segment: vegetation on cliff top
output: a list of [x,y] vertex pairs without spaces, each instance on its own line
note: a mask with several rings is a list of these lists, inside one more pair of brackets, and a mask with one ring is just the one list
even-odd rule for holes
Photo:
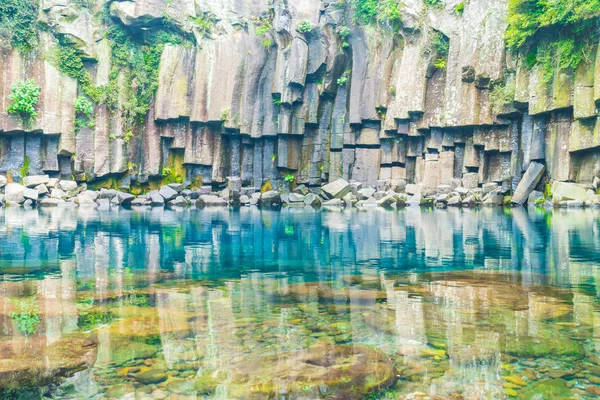
[[399,23],[401,20],[401,3],[397,0],[352,0],[352,4],[354,8],[354,20],[359,21],[365,24],[388,24],[393,25]]
[[566,0],[558,1],[536,0],[508,0],[507,30],[505,36],[505,40],[508,46],[514,50],[523,51],[526,55],[525,64],[530,68],[538,64],[542,66],[542,77],[545,82],[550,82],[554,75],[555,71],[570,68],[577,68],[581,61],[590,58],[591,48],[597,34],[594,25],[597,17],[600,13],[600,0]]
[[27,52],[38,45],[38,31],[37,22],[38,8],[37,1],[17,0],[2,0],[0,3],[0,49],[14,47],[23,53]]

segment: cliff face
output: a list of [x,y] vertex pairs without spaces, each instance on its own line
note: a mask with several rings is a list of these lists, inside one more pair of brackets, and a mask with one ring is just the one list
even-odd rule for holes
[[[9,173],[16,181],[24,174],[46,173],[99,184],[144,185],[166,180],[184,180],[194,185],[224,183],[227,176],[240,176],[246,185],[259,187],[268,180],[276,187],[289,173],[297,182],[315,186],[342,177],[374,186],[382,179],[393,186],[421,182],[430,189],[463,178],[475,184],[497,182],[514,189],[532,160],[545,164],[548,180],[590,183],[600,172],[600,142],[596,104],[600,99],[600,60],[594,52],[576,68],[557,70],[549,80],[540,66],[526,67],[525,57],[508,53],[504,42],[507,8],[506,0],[446,1],[443,7],[429,7],[420,0],[405,0],[399,29],[355,22],[353,7],[343,1],[305,0],[171,0],[97,1],[93,5],[73,0],[40,0],[38,20],[41,24],[38,49],[26,54],[7,47],[0,55],[0,173]],[[126,114],[128,96],[140,83],[114,64],[115,50],[105,32],[112,23],[132,35],[158,35],[157,27],[168,24],[194,40],[164,46],[159,63],[157,87],[146,116],[131,125]],[[75,129],[75,99],[82,90],[81,82],[60,71],[52,56],[59,40],[77,50],[94,86],[108,85],[116,100],[116,107],[98,102],[94,108],[94,123]],[[27,123],[7,112],[11,88],[20,80],[33,78],[41,87],[36,119]],[[491,101],[494,86],[506,88],[511,101]],[[464,4],[464,11],[456,12],[456,5]]]

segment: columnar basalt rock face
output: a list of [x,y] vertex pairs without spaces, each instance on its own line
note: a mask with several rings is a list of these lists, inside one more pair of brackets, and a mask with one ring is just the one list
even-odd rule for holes
[[[600,174],[600,143],[596,102],[600,100],[600,52],[583,61],[576,70],[557,71],[549,83],[540,67],[526,68],[524,55],[508,53],[503,39],[507,12],[507,1],[481,0],[467,3],[462,14],[454,11],[455,1],[447,1],[444,8],[430,8],[421,0],[404,1],[400,30],[357,24],[351,3],[307,0],[287,2],[220,0],[97,1],[91,8],[82,8],[71,0],[45,0],[40,3],[40,20],[49,26],[49,32],[40,32],[40,48],[26,56],[8,48],[0,53],[0,172],[19,182],[23,174],[41,174],[102,184],[118,182],[121,188],[175,179],[193,185],[225,185],[227,176],[239,176],[245,186],[285,187],[284,177],[292,174],[296,183],[317,186],[340,178],[359,181],[374,188],[382,180],[390,187],[416,182],[433,189],[460,179],[475,187],[492,181],[514,190],[532,161],[544,164],[548,181],[570,181],[589,184]],[[59,38],[80,50],[94,84],[106,85],[113,65],[103,17],[125,27],[133,35],[166,22],[195,37],[195,45],[165,45],[160,61],[157,91],[146,117],[133,128],[133,137],[126,132],[124,115],[102,104],[95,106],[95,125],[75,131],[74,101],[78,93],[78,83],[56,69],[51,56]],[[8,112],[10,90],[19,79],[33,78],[42,86],[36,119],[27,125]],[[514,102],[494,108],[490,98],[492,86],[500,84],[515,86]],[[118,105],[127,103],[126,92],[137,85],[121,73],[116,89]],[[434,45],[436,36],[448,41],[448,55],[441,55]],[[307,21],[312,24],[312,32],[299,32],[298,23]],[[199,29],[197,20],[210,21],[209,34]],[[270,28],[266,34],[259,30],[262,23]]]

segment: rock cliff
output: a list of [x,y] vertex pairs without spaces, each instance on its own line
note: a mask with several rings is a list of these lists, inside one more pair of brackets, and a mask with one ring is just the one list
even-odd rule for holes
[[[0,53],[0,172],[18,183],[26,175],[43,174],[103,186],[148,190],[163,183],[184,182],[197,186],[226,184],[226,176],[239,176],[245,186],[283,185],[286,176],[293,175],[295,183],[316,186],[342,178],[373,186],[384,180],[391,186],[417,182],[430,189],[459,178],[477,186],[494,181],[508,190],[514,190],[533,160],[545,166],[546,181],[567,181],[588,184],[600,173],[600,140],[596,105],[600,98],[600,54],[595,50],[574,68],[557,69],[550,77],[541,65],[527,66],[527,56],[507,50],[503,36],[508,24],[506,0],[484,0],[432,2],[404,0],[398,25],[361,22],[351,2],[319,0],[130,0],[126,1],[38,0],[38,45],[28,53],[7,45]],[[24,79],[33,79],[41,88],[35,119],[28,121],[8,112],[11,89]],[[89,122],[75,107],[75,98],[92,94],[99,87],[105,92],[104,100],[95,100]],[[180,39],[165,41],[153,52],[149,44],[167,30]],[[82,71],[65,68],[65,61],[81,61]],[[493,100],[504,87],[505,101]],[[139,46],[124,53],[125,43]],[[128,66],[146,68],[142,71],[127,71]],[[73,57],[61,57],[69,48]]]

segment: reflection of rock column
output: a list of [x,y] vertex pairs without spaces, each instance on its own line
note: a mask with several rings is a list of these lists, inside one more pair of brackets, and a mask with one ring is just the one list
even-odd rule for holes
[[160,271],[160,242],[158,234],[152,234],[148,233],[146,236],[146,257],[145,261],[148,281],[150,285],[155,282],[157,278]]
[[63,331],[68,332],[75,331],[78,327],[78,314],[75,300],[76,292],[76,285],[75,280],[77,265],[77,260],[60,260],[62,281],[61,284],[61,308],[63,316]]
[[109,238],[103,233],[99,233],[94,240],[95,256],[95,279],[96,277],[95,290],[96,294],[101,298],[105,297],[107,293],[108,283],[109,253]]
[[[52,343],[60,339],[62,333],[75,331],[77,328],[77,312],[72,291],[68,290],[66,295],[64,294],[63,279],[55,278],[47,278],[37,282],[38,290],[38,302],[40,309],[42,321],[42,325],[45,330],[44,334],[48,344]],[[72,272],[75,268],[75,260],[66,260],[61,263],[61,269],[66,276],[72,276]]]
[[168,367],[173,369],[173,365],[179,362],[190,361],[197,361],[199,357],[197,352],[185,338],[179,337],[182,332],[191,332],[193,329],[191,324],[187,318],[187,305],[190,299],[190,295],[185,293],[180,293],[175,291],[157,290],[156,295],[156,309],[158,317],[163,355]]
[[385,280],[382,275],[381,283],[387,294],[387,304],[395,313],[395,320],[394,329],[397,334],[396,339],[397,344],[401,345],[407,341],[415,341],[421,343],[426,343],[424,316],[423,306],[421,298],[413,297],[409,297],[409,292],[400,290],[394,290],[394,280]]
[[228,364],[230,360],[240,355],[241,351],[239,340],[236,336],[236,332],[235,319],[233,314],[231,298],[225,297],[223,291],[219,290],[209,290],[207,302],[207,332],[206,345],[208,348],[208,352],[205,358],[207,365],[216,368],[223,366]]

